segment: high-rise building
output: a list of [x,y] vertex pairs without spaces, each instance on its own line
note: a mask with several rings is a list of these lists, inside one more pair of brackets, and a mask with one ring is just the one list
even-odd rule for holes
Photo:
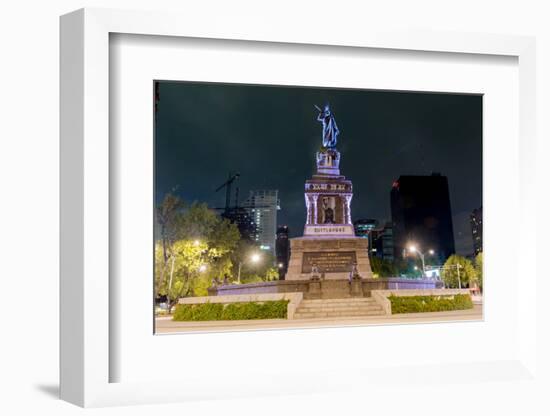
[[248,212],[255,224],[256,228],[256,233],[254,239],[261,249],[269,251],[275,256],[275,247],[277,220],[277,212],[280,208],[278,196],[278,190],[252,190],[249,195],[242,205]]
[[408,175],[399,177],[393,184],[391,192],[391,208],[394,244],[394,258],[403,258],[409,245],[414,244],[422,251],[434,250],[435,255],[442,263],[446,258],[455,253],[455,249],[449,191],[447,178],[438,173],[433,173],[427,176],[416,176]]
[[482,226],[482,207],[478,208],[479,209],[474,209],[470,215],[470,222],[472,234],[473,243],[474,251],[474,256],[483,251],[483,241],[482,237],[483,233]]
[[275,249],[277,266],[279,274],[279,279],[284,281],[284,277],[288,269],[288,264],[290,256],[290,251],[289,230],[287,225],[277,227]]
[[372,242],[371,255],[375,256],[388,261],[393,262],[394,258],[394,244],[392,222],[387,222],[383,227],[377,228],[372,231]]
[[371,231],[378,227],[378,221],[375,219],[359,219],[353,222],[354,226],[355,234],[358,237],[368,238]]
[[369,245],[369,255],[372,255],[376,250],[374,247],[374,238],[377,234],[375,230],[377,229],[378,225],[378,221],[375,219],[359,219],[353,222],[354,228],[355,236],[368,239]]
[[228,209],[221,214],[222,218],[228,219],[230,222],[235,224],[238,228],[241,235],[241,239],[248,240],[254,242],[257,234],[256,225],[249,213],[245,208],[239,207],[234,207]]

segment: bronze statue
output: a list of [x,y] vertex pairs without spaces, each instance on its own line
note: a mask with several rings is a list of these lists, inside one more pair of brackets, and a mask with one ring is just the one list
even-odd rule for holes
[[328,148],[335,148],[337,143],[337,138],[339,134],[339,130],[336,124],[335,119],[333,115],[330,110],[329,104],[326,104],[323,111],[316,104],[315,107],[319,112],[317,120],[322,123],[322,139],[323,147]]
[[326,224],[333,224],[334,222],[334,211],[328,204],[328,198],[324,197],[322,201],[322,205],[324,216],[323,223]]

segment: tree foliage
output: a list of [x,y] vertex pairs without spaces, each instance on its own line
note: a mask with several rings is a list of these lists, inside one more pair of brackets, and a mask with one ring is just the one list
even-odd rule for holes
[[460,279],[460,287],[464,288],[469,287],[470,283],[476,280],[477,276],[476,270],[470,260],[469,260],[464,257],[455,254],[450,256],[445,263],[441,271],[441,276],[447,288],[459,288],[459,277]]
[[478,253],[475,259],[476,279],[478,285],[480,290],[483,291],[483,252],[479,252],[481,253]]
[[156,295],[166,295],[169,307],[173,306],[179,297],[194,295],[206,295],[211,282],[213,278],[230,272],[232,267],[230,255],[236,247],[240,237],[237,227],[226,220],[221,218],[205,204],[195,203],[188,205],[176,196],[168,194],[157,209],[157,222],[159,226],[159,237],[155,249],[155,285]]
[[156,208],[156,219],[160,242],[160,248],[162,256],[162,260],[158,269],[159,273],[158,278],[155,278],[155,289],[158,294],[160,286],[165,285],[165,278],[167,270],[168,261],[172,254],[172,246],[178,237],[178,231],[177,222],[184,205],[183,201],[179,198],[169,193],[165,197],[161,203]]
[[394,277],[399,275],[399,271],[395,264],[387,260],[372,256],[370,260],[371,267],[374,277]]

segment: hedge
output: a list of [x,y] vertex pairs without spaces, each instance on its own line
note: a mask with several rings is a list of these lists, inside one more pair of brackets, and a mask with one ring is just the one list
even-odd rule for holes
[[469,294],[458,294],[456,295],[443,295],[421,296],[396,296],[392,295],[387,298],[391,301],[392,314],[427,312],[433,312],[458,310],[473,309],[473,304]]
[[287,318],[287,310],[288,300],[278,300],[276,301],[254,302],[243,302],[226,304],[218,303],[186,304],[181,304],[177,305],[173,317],[173,321],[204,321],[227,320],[277,319],[283,319]]

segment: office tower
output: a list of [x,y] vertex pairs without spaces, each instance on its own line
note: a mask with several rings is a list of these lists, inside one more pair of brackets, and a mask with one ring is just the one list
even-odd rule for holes
[[289,230],[287,225],[277,227],[275,249],[277,266],[279,274],[279,279],[283,280],[288,268],[288,264],[290,256],[290,251]]
[[470,215],[470,221],[474,250],[474,256],[483,251],[483,241],[482,237],[483,233],[482,226],[482,207],[474,209]]
[[275,247],[277,220],[277,212],[280,208],[278,196],[278,190],[252,190],[249,195],[242,205],[247,211],[254,222],[256,227],[256,233],[254,239],[261,249],[268,251],[275,255]]
[[414,244],[422,253],[434,250],[435,256],[440,262],[444,262],[450,255],[455,253],[455,249],[448,183],[447,178],[438,173],[433,173],[427,176],[402,175],[393,184],[391,192],[391,208],[394,244],[394,257],[403,259],[409,246]]

